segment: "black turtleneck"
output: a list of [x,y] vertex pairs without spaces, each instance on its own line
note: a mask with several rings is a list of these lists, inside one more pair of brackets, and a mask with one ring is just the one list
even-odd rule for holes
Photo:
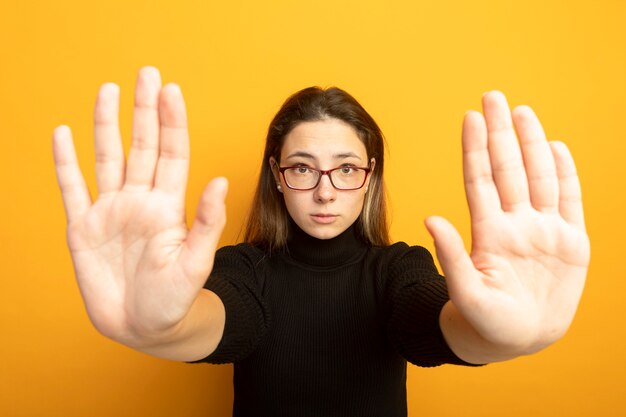
[[445,363],[464,364],[446,345],[438,324],[439,313],[448,298],[444,280],[438,274],[431,256],[426,249],[399,243],[386,247],[372,247],[359,240],[352,227],[333,239],[320,240],[310,236],[295,226],[285,249],[268,257],[262,250],[249,244],[224,247],[217,252],[213,271],[205,286],[221,298],[226,308],[226,323],[223,337],[216,351],[202,361],[212,363],[235,362],[234,386],[235,390],[234,416],[406,416],[406,360],[421,366],[435,366]]
[[291,233],[285,251],[287,257],[293,260],[313,267],[330,268],[353,262],[357,258],[363,255],[368,246],[357,238],[354,224],[341,234],[334,238],[330,239],[318,239],[309,235],[300,228],[292,221],[290,229]]

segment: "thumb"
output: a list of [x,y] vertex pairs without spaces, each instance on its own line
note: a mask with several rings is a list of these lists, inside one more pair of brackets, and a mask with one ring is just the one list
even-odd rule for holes
[[451,223],[442,217],[432,216],[425,220],[425,224],[435,243],[436,253],[445,276],[449,291],[452,299],[454,294],[467,291],[471,285],[475,283],[477,276],[475,267],[464,246],[463,240],[458,232]]
[[183,248],[180,259],[185,271],[200,279],[206,280],[212,268],[215,252],[222,232],[226,222],[226,216],[225,199],[228,187],[227,178],[219,177],[212,180],[206,187],[201,196],[194,221]]

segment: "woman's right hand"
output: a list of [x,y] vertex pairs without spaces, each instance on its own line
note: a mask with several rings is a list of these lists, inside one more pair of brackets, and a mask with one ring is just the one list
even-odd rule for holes
[[189,143],[184,99],[178,85],[170,84],[162,87],[158,69],[146,67],[139,72],[135,94],[132,143],[126,164],[118,123],[119,89],[115,84],[104,84],[99,92],[95,109],[95,145],[98,198],[93,203],[79,167],[70,129],[63,125],[54,130],[53,148],[57,177],[62,194],[67,218],[67,239],[81,293],[90,319],[101,333],[124,344],[140,349],[175,339],[185,318],[200,295],[203,286],[212,269],[215,251],[226,219],[224,201],[228,184],[224,178],[215,179],[207,186],[202,196],[192,228],[188,230],[185,219],[185,195],[189,163]]

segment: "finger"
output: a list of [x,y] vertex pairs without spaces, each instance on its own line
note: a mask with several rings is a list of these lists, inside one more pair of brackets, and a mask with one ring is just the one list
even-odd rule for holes
[[501,92],[493,91],[483,95],[483,106],[488,132],[488,145],[493,175],[503,210],[507,211],[527,205],[529,201],[528,186],[521,153],[513,126],[510,111],[505,97]]
[[68,224],[80,217],[88,210],[92,202],[88,189],[78,164],[71,131],[67,126],[59,126],[54,130],[53,139],[53,153],[58,183],[61,191],[65,209]]
[[501,210],[499,195],[493,179],[487,140],[487,128],[483,117],[479,112],[470,111],[465,115],[462,135],[464,180],[467,199],[473,224],[479,222],[490,215]]
[[99,193],[102,194],[109,192],[113,192],[121,189],[124,181],[124,169],[125,163],[124,154],[120,132],[118,119],[119,107],[119,86],[108,82],[101,87],[97,99],[94,114],[94,129],[96,164],[96,175]]
[[513,110],[512,115],[514,123],[521,145],[524,163],[528,180],[528,185],[531,203],[536,210],[547,212],[554,212],[558,211],[559,189],[554,159],[543,129],[533,110],[527,106],[519,106]]
[[228,183],[225,178],[216,178],[209,183],[202,194],[195,219],[180,256],[180,260],[188,276],[198,279],[198,284],[203,284],[212,269],[214,256],[222,232],[226,222],[225,198],[227,193]]
[[126,186],[141,190],[152,189],[159,150],[159,129],[158,100],[161,87],[161,78],[158,70],[153,67],[144,67],[139,71],[135,93],[135,102],[133,115],[132,142],[129,154],[126,178]]
[[185,104],[180,88],[174,84],[169,84],[162,89],[159,102],[160,124],[160,151],[155,182],[155,188],[171,194],[175,194],[183,200],[186,189],[189,161],[189,142]]
[[559,185],[559,211],[561,215],[567,222],[576,226],[584,230],[584,216],[580,183],[573,158],[566,145],[562,142],[552,141],[550,145],[555,161]]
[[457,231],[448,221],[443,218],[435,216],[432,216],[426,219],[425,224],[435,243],[436,253],[444,273],[451,298],[455,298],[455,295],[474,291],[480,283],[475,267],[464,246],[462,238]]

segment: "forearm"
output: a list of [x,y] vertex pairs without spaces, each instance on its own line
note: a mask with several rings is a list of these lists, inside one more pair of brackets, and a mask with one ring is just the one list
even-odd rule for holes
[[185,318],[176,326],[169,331],[149,336],[143,335],[126,344],[136,350],[144,352],[154,356],[177,361],[192,361],[201,359],[211,354],[217,347],[222,337],[225,321],[225,311],[221,300],[216,294],[208,290],[202,289]]
[[540,350],[539,345],[528,343],[496,343],[488,340],[481,335],[462,315],[450,300],[444,306],[441,312],[439,321],[442,332],[447,343],[454,353],[460,358],[469,363],[480,364],[509,360],[519,356],[530,354]]

